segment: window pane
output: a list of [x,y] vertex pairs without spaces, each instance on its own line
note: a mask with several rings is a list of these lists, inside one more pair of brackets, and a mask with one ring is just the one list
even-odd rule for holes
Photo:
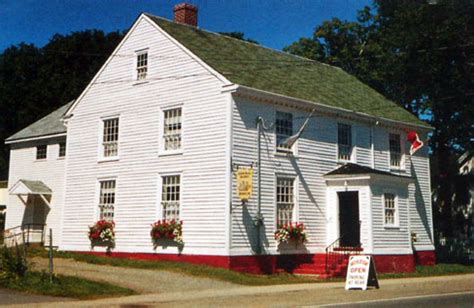
[[181,148],[181,143],[182,121],[182,109],[180,108],[173,109],[164,111],[164,130],[163,134],[164,142],[164,150],[177,150]]
[[148,54],[147,52],[144,52],[137,54],[137,80],[142,80],[146,79],[147,74]]
[[47,157],[47,145],[40,145],[36,147],[36,159],[46,159]]
[[107,181],[100,181],[100,196],[99,200],[100,218],[109,221],[113,221],[114,215],[115,196],[115,192],[116,180],[109,180]]
[[277,192],[276,196],[277,202],[277,227],[287,224],[291,222],[293,218],[294,198],[294,178],[277,178]]
[[161,201],[163,212],[163,219],[168,220],[179,219],[180,199],[180,178],[179,174],[174,176],[168,176],[162,177],[162,203]]
[[276,112],[276,118],[275,127],[276,137],[277,151],[286,152],[291,151],[291,148],[282,144],[285,139],[293,134],[293,115],[290,113],[280,112]]
[[350,160],[351,157],[352,145],[351,127],[350,125],[338,123],[338,159],[341,160]]
[[103,157],[113,157],[118,155],[119,120],[117,117],[112,119],[108,119],[103,121],[103,144],[102,142],[103,150]]
[[65,143],[60,143],[59,146],[59,152],[58,156],[60,157],[64,157],[66,154],[66,143],[64,142]]
[[391,194],[384,194],[384,221],[386,225],[395,225],[396,223],[396,214],[395,199],[395,195]]
[[390,165],[394,167],[400,167],[401,163],[401,148],[400,135],[398,134],[390,134],[389,137],[390,157]]

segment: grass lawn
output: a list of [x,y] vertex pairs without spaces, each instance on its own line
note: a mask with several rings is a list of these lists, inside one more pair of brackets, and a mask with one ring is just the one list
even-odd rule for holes
[[129,289],[112,285],[107,283],[97,282],[77,277],[57,275],[53,280],[53,283],[50,283],[48,275],[40,272],[29,272],[25,277],[13,280],[4,281],[0,280],[0,287],[31,293],[44,295],[82,299],[90,299],[110,297],[124,296],[136,294],[134,291]]
[[410,273],[394,273],[382,274],[378,276],[381,278],[400,278],[419,277],[440,276],[462,274],[474,273],[474,265],[468,266],[470,265],[452,264],[437,264],[434,266],[416,266],[416,272]]
[[[54,252],[55,257],[73,259],[77,261],[93,264],[156,270],[163,270],[183,273],[201,277],[213,278],[242,285],[266,285],[287,284],[344,281],[344,278],[322,279],[317,279],[313,277],[288,274],[260,275],[254,275],[237,272],[225,269],[212,267],[204,265],[197,265],[193,264],[167,261],[156,261],[134,260],[123,258],[90,255],[70,252]],[[470,273],[474,273],[474,266],[468,266],[456,264],[438,264],[435,266],[417,266],[416,272],[410,273],[379,274],[379,278],[384,279],[434,276],[447,275]],[[47,250],[39,249],[34,249],[29,256],[38,256],[47,257]]]
[[[77,261],[93,264],[136,268],[140,269],[161,270],[183,273],[195,276],[202,277],[211,278],[242,285],[266,285],[289,284],[315,282],[322,281],[311,277],[306,277],[287,274],[263,275],[254,275],[236,272],[230,270],[203,265],[198,265],[186,263],[166,261],[156,261],[134,260],[123,258],[117,258],[111,257],[90,255],[70,252],[57,252],[53,253],[55,257],[73,259]],[[29,253],[29,256],[36,256],[47,257],[47,251],[42,249],[35,249]]]

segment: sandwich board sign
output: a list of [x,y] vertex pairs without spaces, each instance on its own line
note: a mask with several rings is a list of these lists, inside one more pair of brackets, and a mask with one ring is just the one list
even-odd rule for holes
[[378,289],[379,287],[377,275],[374,262],[372,256],[362,255],[358,255],[356,256],[352,256],[349,258],[346,279],[345,290],[355,289],[367,290],[368,286],[372,286]]

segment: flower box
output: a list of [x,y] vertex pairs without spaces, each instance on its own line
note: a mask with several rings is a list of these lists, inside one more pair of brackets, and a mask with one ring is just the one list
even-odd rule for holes
[[115,230],[114,232],[115,225],[113,221],[99,220],[93,225],[89,227],[88,236],[92,246],[107,246],[109,249],[115,245]]
[[297,223],[291,223],[282,225],[275,231],[274,236],[279,244],[283,243],[287,243],[290,241],[305,243],[307,242],[307,235],[305,229],[305,225],[302,223],[295,222]]
[[150,232],[150,235],[155,246],[158,246],[158,244],[163,243],[176,242],[179,246],[184,244],[182,237],[182,228],[183,222],[178,220],[160,220],[152,224],[152,228]]

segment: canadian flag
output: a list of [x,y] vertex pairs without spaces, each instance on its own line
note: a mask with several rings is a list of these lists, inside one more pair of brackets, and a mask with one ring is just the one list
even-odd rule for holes
[[409,131],[407,135],[407,139],[411,144],[410,151],[410,155],[412,155],[418,150],[422,147],[423,147],[424,143],[420,140],[418,134],[414,131]]

